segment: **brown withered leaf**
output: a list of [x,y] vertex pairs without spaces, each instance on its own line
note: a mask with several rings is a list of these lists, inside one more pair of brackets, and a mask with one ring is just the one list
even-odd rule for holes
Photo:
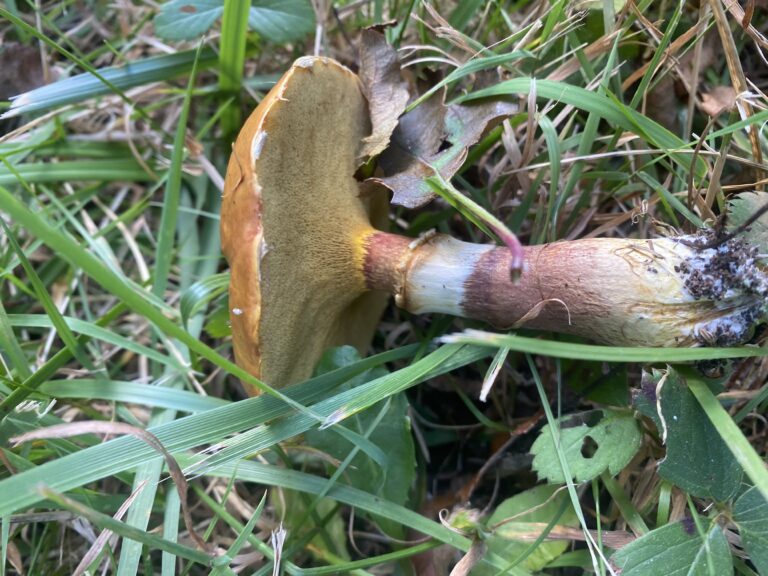
[[487,132],[504,119],[516,111],[516,106],[510,102],[499,100],[482,102],[478,104],[444,106],[442,93],[438,93],[402,117],[397,128],[393,133],[391,146],[381,155],[379,163],[385,176],[369,179],[388,188],[393,194],[392,203],[411,208],[421,207],[432,200],[435,194],[425,180],[437,172],[446,180],[450,180],[463,164],[469,147],[479,141]]
[[364,93],[368,101],[372,127],[372,134],[365,138],[361,155],[365,158],[376,156],[384,150],[389,143],[391,135],[398,123],[398,119],[405,109],[409,98],[408,85],[402,79],[397,51],[387,43],[383,34],[377,29],[365,29],[361,35],[360,56],[360,77]]
[[734,108],[736,104],[736,90],[731,86],[722,85],[724,86],[717,86],[707,92],[702,93],[701,100],[699,107],[701,110],[710,116],[715,117],[719,116],[722,112],[727,112]]
[[[43,72],[40,53],[38,49],[32,46],[27,46],[17,43],[11,42],[0,47],[0,101],[8,100],[12,97],[38,87],[44,84]],[[0,135],[4,134],[18,124],[18,120],[2,120],[0,124]]]

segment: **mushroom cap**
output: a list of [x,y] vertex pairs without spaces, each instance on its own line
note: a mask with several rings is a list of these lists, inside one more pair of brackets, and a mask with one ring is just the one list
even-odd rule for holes
[[367,291],[363,272],[364,238],[374,231],[371,222],[380,226],[386,223],[386,199],[381,197],[361,197],[355,176],[363,140],[371,131],[368,108],[358,77],[336,61],[320,57],[304,57],[297,60],[250,115],[235,142],[226,173],[221,215],[222,248],[231,270],[229,302],[235,359],[239,365],[271,386],[280,387],[308,378],[325,348],[347,343],[363,349],[368,345],[387,299],[385,295]]

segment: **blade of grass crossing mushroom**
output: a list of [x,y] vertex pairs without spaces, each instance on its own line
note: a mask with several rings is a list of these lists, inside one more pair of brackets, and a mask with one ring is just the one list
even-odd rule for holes
[[452,205],[458,209],[480,228],[490,235],[495,234],[509,250],[512,257],[510,264],[510,276],[515,278],[523,271],[524,257],[522,245],[516,235],[497,218],[492,214],[456,189],[451,183],[442,178],[438,171],[434,169],[435,175],[429,178],[427,182],[434,191]]
[[[105,442],[65,456],[0,480],[0,492],[5,496],[0,501],[0,517],[40,501],[34,486],[44,482],[53,490],[66,491],[130,469],[155,456],[155,452],[138,440],[127,436]],[[291,413],[291,406],[272,395],[265,394],[259,397],[225,406],[183,418],[150,429],[170,452],[175,453],[205,444],[220,442],[229,435],[252,429],[271,419],[277,419]],[[294,403],[311,404],[327,398],[331,401],[333,390],[342,383],[365,371],[386,362],[409,358],[419,346],[413,345],[370,357],[294,386],[285,391]],[[429,376],[437,375],[488,355],[487,350],[467,346]],[[311,419],[298,423],[294,417],[293,427],[286,432],[293,436],[303,433],[318,422]],[[273,441],[261,438],[270,447]]]
[[441,342],[505,348],[516,351],[560,358],[613,362],[683,362],[713,359],[760,357],[768,356],[768,349],[761,347],[743,347],[717,348],[713,347],[691,348],[653,348],[606,346],[557,341],[506,334],[493,333],[476,330],[467,330],[461,333],[447,335],[441,338]]

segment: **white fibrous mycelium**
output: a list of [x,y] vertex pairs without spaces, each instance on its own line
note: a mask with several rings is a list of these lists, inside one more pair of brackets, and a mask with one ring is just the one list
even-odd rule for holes
[[751,338],[754,327],[768,316],[768,274],[759,265],[758,247],[749,244],[743,237],[728,237],[718,238],[714,231],[679,239],[691,248],[690,255],[674,268],[683,277],[685,289],[694,300],[712,302],[717,314],[708,321],[705,316],[702,322],[696,326],[696,338],[708,345],[727,346],[746,342]]

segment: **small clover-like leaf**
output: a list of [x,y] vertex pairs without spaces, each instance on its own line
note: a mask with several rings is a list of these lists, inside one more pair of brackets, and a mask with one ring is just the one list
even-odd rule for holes
[[172,0],[162,5],[161,9],[154,20],[155,30],[158,36],[167,40],[187,40],[196,38],[207,32],[222,15],[224,10],[224,0]]
[[750,559],[761,575],[768,575],[768,501],[763,497],[758,488],[753,486],[741,494],[736,501],[733,508],[733,518],[739,528],[743,546],[749,554]]
[[661,527],[646,534],[617,551],[611,558],[612,563],[620,570],[622,576],[657,576],[661,574],[670,575],[674,574],[694,576],[727,576],[733,574],[733,564],[729,546],[722,529],[717,523],[711,523],[704,535],[700,534],[693,519],[688,518],[683,521]]
[[[601,419],[591,426],[584,422],[584,416],[593,416],[595,412],[568,417],[560,422],[559,437],[559,447],[563,452],[573,479],[578,482],[588,481],[607,471],[614,475],[626,466],[639,449],[641,441],[641,433],[637,422],[632,415],[625,412],[603,410]],[[540,477],[551,483],[563,483],[566,479],[559,460],[551,426],[547,425],[542,430],[530,450],[534,456],[533,467]]]
[[[681,379],[677,371],[670,368],[666,372],[656,371],[643,377],[643,393],[635,397],[635,406],[643,413],[653,419],[666,445],[666,456],[659,465],[658,472],[661,477],[675,484],[693,496],[713,499],[720,502],[726,501],[735,495],[741,483],[742,469],[725,443],[693,395]],[[657,413],[661,405],[661,416]]]
[[277,43],[283,43],[301,39],[313,31],[315,26],[315,16],[310,0],[252,0],[248,18],[249,26],[265,39]]

